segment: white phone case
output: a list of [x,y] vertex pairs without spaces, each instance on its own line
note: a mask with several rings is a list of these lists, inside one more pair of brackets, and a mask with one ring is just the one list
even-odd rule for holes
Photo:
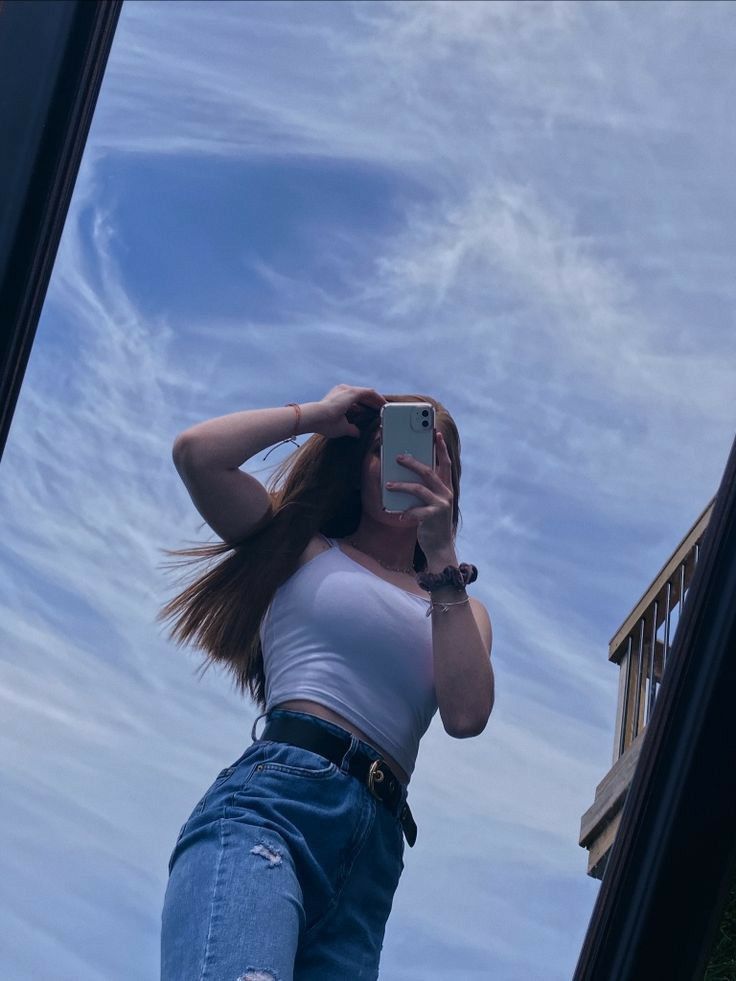
[[394,481],[422,483],[422,478],[417,472],[400,464],[396,459],[397,454],[409,453],[417,460],[435,470],[435,412],[432,404],[423,402],[388,402],[383,405],[380,412],[381,444],[381,482],[383,510],[390,513],[400,513],[412,507],[421,506],[427,502],[408,491],[386,489],[385,481]]

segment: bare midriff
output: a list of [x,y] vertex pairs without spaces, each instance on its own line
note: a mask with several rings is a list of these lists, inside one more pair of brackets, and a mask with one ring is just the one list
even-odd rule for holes
[[296,699],[283,702],[273,708],[288,709],[308,713],[333,723],[346,730],[368,744],[378,752],[405,787],[409,784],[409,777],[396,761],[370,739],[360,730],[347,720],[327,707],[313,701]]

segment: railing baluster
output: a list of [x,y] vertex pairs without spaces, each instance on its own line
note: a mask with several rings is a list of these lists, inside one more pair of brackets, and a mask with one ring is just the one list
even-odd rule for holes
[[648,724],[653,707],[656,694],[655,687],[655,666],[656,644],[657,621],[658,611],[658,600],[654,599],[653,608],[651,634],[651,642],[648,671],[649,685],[649,689],[647,703],[645,709],[645,725]]
[[663,642],[663,663],[662,676],[664,676],[669,650],[669,643],[670,621],[671,611],[670,607],[672,587],[671,580],[668,580],[666,586],[666,603],[665,626],[665,630]]
[[642,672],[643,656],[643,647],[645,618],[643,615],[640,621],[640,632],[638,656],[637,661],[635,707],[632,722],[632,737],[631,742],[635,739],[639,732],[640,707],[641,697]]
[[629,700],[629,690],[631,682],[632,672],[632,649],[633,635],[629,634],[628,639],[626,657],[626,681],[624,687],[621,726],[618,749],[618,758],[624,753],[626,746],[626,734],[628,722]]
[[678,627],[682,616],[684,602],[685,584],[685,569],[687,558],[685,558],[681,564],[680,569],[680,594],[678,616]]

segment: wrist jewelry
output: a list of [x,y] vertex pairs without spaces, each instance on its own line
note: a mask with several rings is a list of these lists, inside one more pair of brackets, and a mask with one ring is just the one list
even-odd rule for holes
[[296,436],[299,430],[301,422],[301,409],[298,403],[291,403],[286,403],[285,406],[294,406],[296,413],[295,430],[293,435],[277,444],[269,450],[263,459],[265,460],[271,452],[279,446],[292,441],[299,449],[299,445],[296,441]]
[[469,603],[469,597],[464,598],[466,599],[453,603],[448,603],[437,601],[430,603],[427,610],[426,617],[430,616],[433,610],[438,610],[443,613],[447,611],[448,607],[458,605]]
[[[440,573],[434,574],[426,572],[420,573],[417,577],[417,582],[420,586],[431,594],[447,586],[451,586],[459,591],[464,590],[465,586],[477,579],[477,568],[472,564],[462,563],[458,566],[448,565]],[[469,596],[457,602],[432,601],[427,610],[426,617],[430,616],[433,610],[437,609],[443,613],[451,606],[469,603]]]

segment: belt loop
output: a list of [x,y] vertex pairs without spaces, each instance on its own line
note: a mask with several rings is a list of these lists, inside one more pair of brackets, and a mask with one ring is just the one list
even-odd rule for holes
[[258,721],[269,714],[268,712],[263,712],[262,714],[258,715],[256,719],[253,724],[251,735],[252,741],[258,741],[260,737],[256,737],[256,729]]
[[358,749],[359,741],[354,735],[350,734],[350,743],[341,760],[340,764],[338,764],[343,772],[349,772],[350,761]]

